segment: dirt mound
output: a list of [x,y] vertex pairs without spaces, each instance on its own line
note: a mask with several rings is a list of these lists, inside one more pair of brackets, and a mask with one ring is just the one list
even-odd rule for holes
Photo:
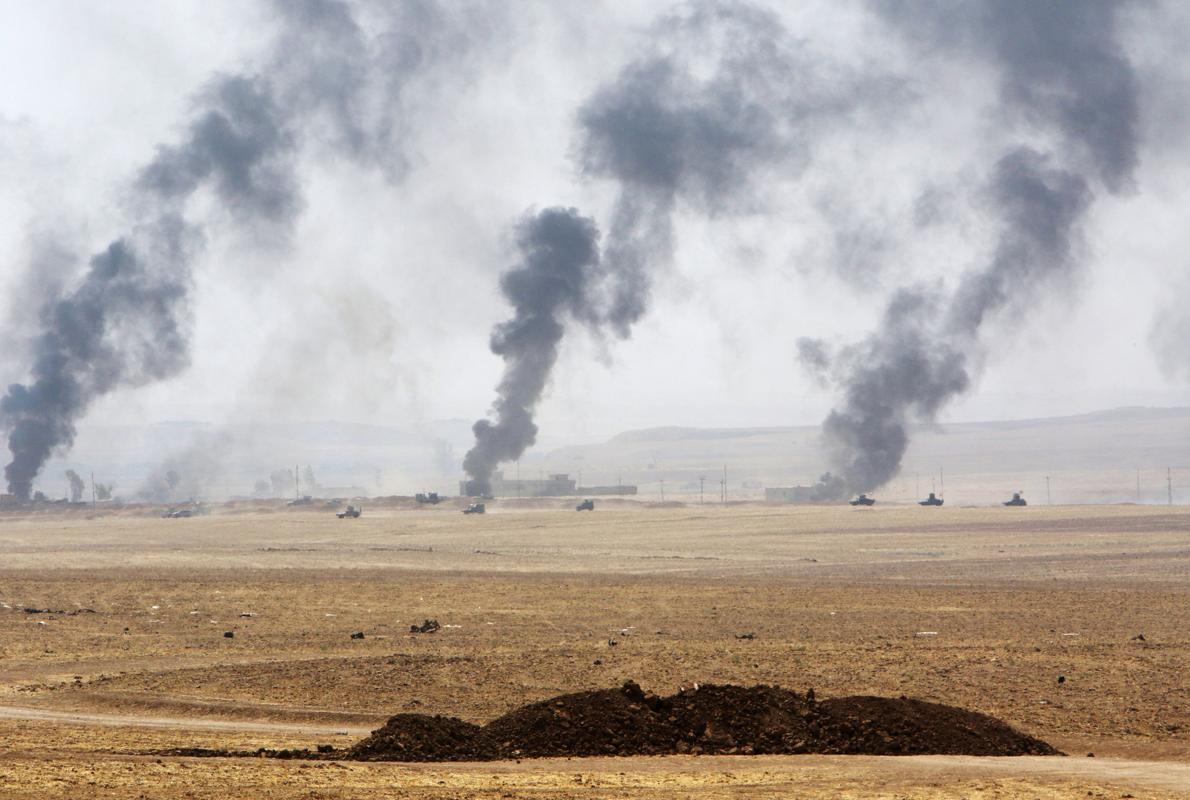
[[349,751],[347,757],[364,760],[432,761],[473,760],[518,757],[691,754],[781,754],[814,753],[894,755],[906,754],[1041,755],[1058,753],[1046,743],[1018,732],[995,718],[962,709],[905,698],[847,697],[817,702],[810,696],[772,686],[749,687],[706,685],[668,697],[647,694],[636,684],[628,681],[622,688],[574,693],[523,706],[480,727],[453,718],[410,714],[397,715]]
[[650,755],[673,752],[677,734],[662,705],[665,701],[654,696],[648,696],[633,682],[623,688],[569,694],[521,707],[488,723],[483,730],[501,753],[511,756],[543,757],[559,755],[587,756],[602,755]]
[[1046,743],[1017,731],[999,719],[956,707],[911,699],[856,696],[825,700],[817,704],[815,735],[823,748],[816,752],[831,753],[887,755],[909,755],[932,754],[996,756],[1056,754],[1056,750]]
[[371,735],[351,748],[348,757],[357,760],[415,761],[440,761],[485,760],[497,757],[484,735],[484,730],[476,725],[451,717],[407,713],[391,717],[382,728],[373,731]]

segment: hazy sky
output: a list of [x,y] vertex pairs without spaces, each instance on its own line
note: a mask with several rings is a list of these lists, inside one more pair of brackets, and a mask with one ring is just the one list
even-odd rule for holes
[[[468,53],[446,58],[405,89],[400,124],[405,174],[387,177],[311,144],[303,148],[299,169],[304,204],[291,242],[268,241],[214,224],[196,268],[192,365],[166,382],[106,395],[82,421],[336,419],[396,424],[485,414],[503,365],[487,348],[490,329],[510,313],[497,279],[514,262],[510,227],[529,210],[574,205],[606,229],[617,187],[581,175],[575,160],[577,112],[594,92],[658,43],[653,22],[670,3],[492,3]],[[776,164],[739,208],[711,215],[678,203],[674,263],[660,269],[653,305],[628,341],[598,341],[578,326],[566,340],[538,420],[549,440],[597,437],[633,427],[668,425],[737,426],[818,423],[837,399],[798,363],[798,337],[854,342],[873,331],[891,288],[921,282],[951,283],[985,254],[991,229],[974,191],[997,147],[1021,126],[996,116],[994,80],[977,58],[912,50],[860,2],[773,3],[800,52],[834,70],[883,75],[897,88],[877,115],[859,113],[814,139],[797,165]],[[0,362],[5,383],[28,377],[20,343],[49,281],[69,281],[125,225],[128,182],[162,144],[178,139],[195,95],[215,73],[254,68],[277,29],[268,3],[44,0],[0,5],[0,315],[9,338]],[[1164,307],[1189,300],[1190,191],[1187,14],[1139,3],[1125,25],[1125,47],[1141,79],[1141,159],[1132,191],[1097,197],[1085,229],[1082,279],[1047,294],[1028,317],[995,322],[986,369],[971,392],[941,413],[944,421],[1072,414],[1117,405],[1184,405],[1190,386],[1190,358],[1167,374],[1151,343],[1154,320]],[[198,196],[192,214],[218,216],[212,196]],[[42,266],[47,241],[56,245],[56,266]]]

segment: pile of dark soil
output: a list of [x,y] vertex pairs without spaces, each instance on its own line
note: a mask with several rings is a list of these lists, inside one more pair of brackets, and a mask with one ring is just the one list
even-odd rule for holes
[[356,760],[437,761],[487,760],[497,757],[488,746],[481,727],[452,717],[405,713],[391,717],[382,728],[375,731],[366,739],[352,747],[348,757]]
[[503,758],[613,755],[811,753],[893,755],[926,754],[954,754],[998,756],[1058,754],[1050,745],[1015,730],[996,718],[954,707],[903,698],[847,697],[818,702],[811,696],[771,686],[750,687],[706,685],[667,697],[647,694],[631,681],[621,688],[570,694],[523,706],[480,727],[450,717],[399,714],[348,751],[345,757],[362,760],[424,761],[486,760]]

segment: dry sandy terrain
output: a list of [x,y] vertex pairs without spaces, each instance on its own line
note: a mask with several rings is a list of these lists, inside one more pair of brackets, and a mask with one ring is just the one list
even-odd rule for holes
[[[0,797],[778,797],[1186,797],[1190,791],[1190,509],[1155,507],[941,508],[611,507],[590,514],[503,506],[480,518],[445,508],[427,511],[369,509],[360,520],[341,521],[323,512],[279,510],[172,520],[133,516],[88,519],[86,514],[0,518]],[[486,720],[523,703],[567,691],[615,686],[629,677],[660,693],[694,682],[773,683],[826,695],[869,693],[913,696],[988,712],[1071,753],[1069,758],[681,757],[422,766],[164,757],[150,751],[175,747],[345,746],[393,712],[415,711]],[[408,626],[431,616],[446,626],[435,635],[410,634]]]

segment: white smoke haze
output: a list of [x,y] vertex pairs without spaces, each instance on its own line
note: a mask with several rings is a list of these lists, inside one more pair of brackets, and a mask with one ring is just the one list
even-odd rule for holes
[[[1185,13],[1159,3],[1103,17],[1108,6],[1088,5],[1079,45],[1135,65],[1135,159],[1102,138],[1070,133],[1083,108],[1029,91],[1068,79],[1060,66],[996,48],[983,5],[960,5],[952,41],[929,44],[929,25],[895,25],[869,3],[653,3],[575,8],[529,2],[510,15],[499,3],[179,3],[149,11],[117,2],[110,13],[50,2],[13,10],[0,37],[0,68],[35,77],[0,87],[0,149],[0,208],[15,212],[0,229],[2,285],[32,299],[0,310],[4,384],[29,381],[29,348],[45,298],[71,291],[95,254],[139,224],[140,206],[127,189],[160,145],[182,147],[219,77],[269,75],[283,135],[266,163],[292,205],[259,203],[259,214],[230,199],[235,175],[205,177],[179,212],[203,237],[188,266],[186,364],[158,382],[133,381],[93,399],[77,417],[78,449],[104,425],[190,419],[217,427],[260,420],[372,422],[411,430],[484,413],[504,364],[488,350],[489,331],[510,314],[498,282],[508,264],[508,223],[529,208],[574,207],[602,230],[600,264],[642,243],[650,267],[620,305],[620,329],[564,339],[535,413],[539,441],[528,453],[642,426],[792,424],[822,420],[841,397],[798,366],[798,338],[824,339],[837,357],[881,324],[894,292],[923,286],[943,299],[923,338],[934,353],[961,275],[993,262],[1004,218],[990,200],[998,162],[1024,146],[1040,154],[1035,172],[1056,187],[1055,170],[1083,177],[1094,197],[1072,229],[1072,269],[989,311],[977,345],[949,342],[965,356],[970,385],[934,409],[933,420],[1035,416],[1121,405],[1183,403],[1187,370],[1176,365],[1185,326],[1166,293],[1182,297],[1186,230],[1178,222],[1187,187],[1176,114]],[[672,148],[684,169],[665,186],[585,146],[584,114],[608,109],[618,87],[641,86],[659,63],[676,70],[657,84],[668,115],[689,111],[729,134],[753,134],[754,147]],[[127,496],[184,441],[140,458],[142,474],[119,478]],[[46,464],[47,493],[60,497],[67,466],[62,453]],[[28,278],[35,263],[59,264],[60,283]],[[40,174],[5,155],[39,151]],[[740,115],[715,99],[717,86],[739,102]],[[752,106],[789,123],[757,125]],[[452,441],[458,478],[466,441]],[[1097,82],[1097,101],[1120,80]],[[306,458],[277,455],[275,469]],[[907,23],[930,16],[923,5]]]

